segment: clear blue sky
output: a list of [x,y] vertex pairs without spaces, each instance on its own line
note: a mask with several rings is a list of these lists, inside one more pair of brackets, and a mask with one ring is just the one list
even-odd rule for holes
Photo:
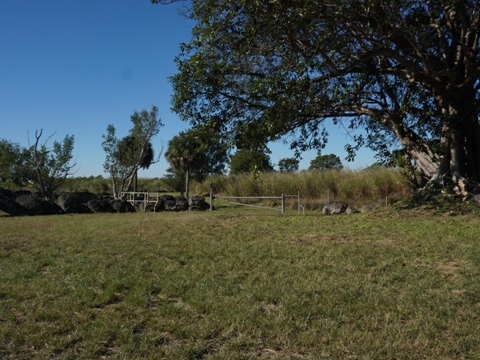
[[[108,124],[114,124],[119,137],[125,136],[131,127],[130,116],[135,110],[150,109],[153,104],[158,107],[164,125],[158,138],[154,139],[154,147],[158,151],[163,140],[166,149],[168,140],[189,126],[170,111],[171,86],[167,79],[177,71],[174,59],[179,52],[179,43],[188,41],[193,24],[179,14],[179,5],[161,6],[151,4],[149,0],[0,0],[0,137],[26,146],[34,141],[35,130],[43,129],[45,136],[55,133],[53,140],[62,141],[66,134],[75,136],[74,156],[78,166],[77,176],[104,175],[103,166],[105,155],[101,147],[102,138]],[[334,134],[323,154],[336,153],[347,167],[354,169],[365,167],[375,162],[370,151],[360,151],[354,164],[344,161],[345,130],[335,127],[329,132]],[[138,174],[142,177],[162,177],[169,166],[162,154],[160,162]],[[294,156],[286,144],[272,144],[271,162],[277,164],[279,159]],[[300,165],[301,169],[306,169],[315,153],[305,153]]]

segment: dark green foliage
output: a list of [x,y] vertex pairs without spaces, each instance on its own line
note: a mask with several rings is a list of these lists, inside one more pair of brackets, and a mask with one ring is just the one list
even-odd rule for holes
[[226,143],[214,137],[207,138],[204,133],[195,131],[191,129],[180,133],[179,135],[173,137],[170,141],[165,156],[171,166],[173,173],[182,174],[185,178],[185,188],[188,197],[189,183],[189,179],[192,178],[199,182],[203,181],[207,177],[209,173],[218,174],[223,173],[226,164],[228,160],[228,148]]
[[335,170],[340,170],[344,168],[339,157],[333,154],[321,155],[321,153],[318,153],[317,157],[313,159],[310,163],[309,170],[323,171],[337,169]]
[[[132,135],[131,135],[125,137],[119,142],[118,157],[119,162],[126,165],[131,164],[136,160],[136,157],[141,150],[142,143],[140,138],[139,140]],[[139,164],[139,168],[144,169],[148,169],[153,162],[155,157],[151,142],[147,142],[144,149],[143,153],[143,157]]]
[[284,158],[280,160],[278,164],[280,173],[281,172],[297,172],[299,169],[299,160],[295,158]]
[[171,191],[182,192],[183,190],[183,186],[184,174],[178,171],[176,171],[172,168],[171,167],[166,170],[166,174],[161,178],[162,181],[165,185],[167,190]]
[[231,157],[230,166],[230,173],[234,174],[238,173],[242,173],[246,174],[251,172],[266,171],[273,171],[273,167],[270,161],[270,157],[263,151],[259,150],[240,149]]
[[3,187],[18,186],[26,184],[28,180],[33,178],[33,170],[29,164],[29,159],[31,154],[29,150],[20,146],[19,144],[12,142],[6,139],[0,139],[0,182]]
[[[329,136],[323,124],[326,119],[333,119],[351,134],[352,142],[345,145],[351,160],[360,146],[369,146],[381,156],[388,156],[392,150],[401,147],[425,179],[431,182],[448,180],[454,184],[465,178],[476,182],[480,180],[479,70],[480,56],[480,3],[475,0],[441,2],[400,0],[387,1],[365,0],[342,1],[257,1],[193,0],[188,2],[188,16],[196,22],[190,42],[182,45],[177,62],[179,71],[172,79],[174,89],[173,108],[183,119],[198,127],[221,133],[239,147],[262,144],[279,139],[286,135],[293,135],[292,147],[300,152],[306,149],[321,149]],[[152,0],[156,3],[170,3],[170,0]]]
[[32,186],[38,191],[48,200],[52,200],[55,192],[61,187],[67,178],[75,173],[76,163],[71,163],[73,157],[74,135],[66,135],[62,143],[55,141],[50,149],[47,144],[52,135],[41,144],[41,139],[43,134],[43,130],[35,131],[35,143],[27,149],[22,147],[18,144],[5,140],[0,140],[0,182],[3,187],[16,186],[24,186],[28,184]]

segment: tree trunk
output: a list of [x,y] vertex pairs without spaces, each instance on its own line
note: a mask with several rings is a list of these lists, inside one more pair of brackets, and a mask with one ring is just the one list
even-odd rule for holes
[[186,197],[188,200],[189,194],[189,170],[186,170],[185,175],[185,189]]
[[180,194],[183,198],[184,192],[184,190],[183,177],[180,177]]
[[440,159],[435,153],[421,137],[405,125],[401,120],[385,117],[380,121],[386,126],[393,131],[400,143],[404,151],[410,159],[414,161],[422,176],[424,182],[435,178],[440,164]]
[[404,150],[415,163],[425,180],[429,183],[439,183],[443,186],[450,186],[458,192],[463,193],[469,192],[465,187],[466,183],[476,184],[480,183],[480,125],[478,119],[478,114],[475,108],[475,92],[473,87],[463,91],[457,90],[454,96],[439,98],[439,103],[442,109],[443,118],[440,139],[440,153],[436,152],[420,137],[403,123],[397,119],[386,117],[380,121],[393,131],[400,142]]
[[473,88],[468,91],[458,91],[457,95],[447,101],[443,102],[442,111],[445,116],[442,126],[442,134],[440,142],[441,151],[442,155],[441,164],[438,170],[438,178],[450,179],[454,186],[460,187],[461,192],[466,191],[461,188],[461,183],[466,181],[477,184],[480,180],[480,126],[478,120],[478,116],[475,106],[475,93]]
[[138,170],[136,170],[134,176],[134,192],[137,192],[138,186]]
[[117,188],[117,184],[113,175],[111,173],[112,181],[112,190],[114,197],[114,199],[118,199],[119,197],[118,189]]

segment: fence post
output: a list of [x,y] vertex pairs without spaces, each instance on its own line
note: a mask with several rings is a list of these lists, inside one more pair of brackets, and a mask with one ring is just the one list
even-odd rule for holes
[[213,202],[213,186],[214,188],[213,183],[212,174],[210,171],[210,211],[212,211],[214,207]]
[[298,190],[297,201],[297,207],[298,215],[300,215],[300,193]]
[[285,213],[285,196],[282,192],[282,215],[286,214]]

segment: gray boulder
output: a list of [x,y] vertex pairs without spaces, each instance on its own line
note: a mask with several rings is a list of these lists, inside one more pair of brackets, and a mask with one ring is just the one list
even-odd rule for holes
[[111,213],[115,212],[109,200],[103,199],[98,199],[94,200],[89,200],[86,204],[86,205],[92,213]]
[[188,200],[184,197],[180,196],[176,197],[174,197],[170,195],[162,195],[163,202],[165,211],[184,211],[188,210]]
[[21,195],[14,200],[23,207],[27,209],[29,215],[55,215],[64,213],[61,207],[54,203],[41,199],[30,194],[31,195]]
[[85,203],[84,197],[79,193],[63,193],[58,196],[56,200],[56,204],[60,206],[65,213],[87,213],[91,212],[89,208]]
[[188,202],[188,201],[185,197],[179,196],[175,198],[175,210],[173,211],[187,211],[189,207]]
[[170,195],[162,195],[161,197],[163,205],[163,209],[166,211],[175,211],[176,209],[176,202],[175,197],[174,197]]
[[348,206],[345,212],[347,214],[353,214],[360,213],[360,210],[359,210],[355,208],[350,207],[352,206]]
[[325,216],[326,215],[333,215],[342,214],[346,212],[348,206],[344,203],[337,202],[329,204],[323,206],[322,211]]
[[190,196],[188,200],[189,210],[192,211],[204,211],[209,209],[210,205],[205,201],[205,197],[203,196]]
[[[162,196],[158,198],[158,202],[157,203],[153,202],[144,203],[144,202],[139,203],[135,206],[141,211],[148,212],[160,212],[165,210],[165,198]],[[174,202],[174,198],[172,196],[173,200]]]
[[128,213],[135,212],[136,210],[134,206],[129,202],[124,200],[112,199],[114,200],[110,200],[111,205],[114,211],[118,213]]
[[8,190],[0,188],[0,211],[1,211],[13,216],[21,216],[28,215],[28,210],[24,207],[15,201],[12,197],[13,193]]

